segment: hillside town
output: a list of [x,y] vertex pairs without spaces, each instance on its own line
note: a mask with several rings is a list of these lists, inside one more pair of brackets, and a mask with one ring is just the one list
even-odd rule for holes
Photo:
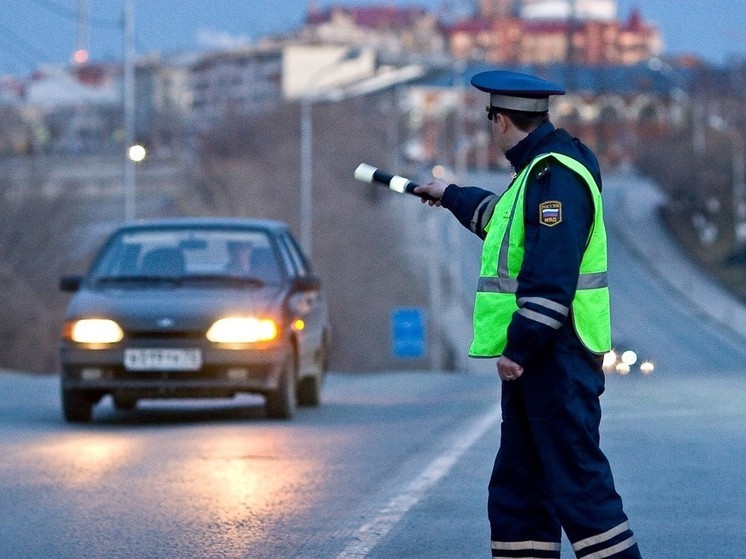
[[[401,89],[402,103],[415,115],[403,156],[416,159],[432,158],[436,146],[431,142],[438,119],[459,105],[468,107],[473,100],[463,86],[466,76],[485,66],[531,71],[565,84],[570,94],[555,107],[561,121],[583,135],[613,165],[637,160],[635,144],[686,124],[695,87],[727,96],[732,86],[725,72],[691,56],[664,60],[664,40],[654,22],[647,22],[639,9],[619,15],[616,0],[481,0],[468,18],[412,7],[396,7],[382,3],[359,7],[336,6],[320,9],[311,1],[303,25],[291,34],[261,38],[252,46],[216,51],[170,55],[133,53],[133,140],[148,147],[150,155],[170,155],[193,144],[194,135],[210,129],[229,115],[247,114],[335,87],[366,82],[359,92],[407,84]],[[66,66],[40,65],[29,76],[3,76],[0,85],[0,105],[5,115],[0,142],[0,154],[62,153],[66,154],[119,153],[125,139],[123,99],[127,61],[99,63],[79,54]]]
[[[353,258],[339,257],[344,250],[364,254],[378,265],[414,274],[389,248],[397,243],[401,216],[381,211],[388,200],[376,190],[351,189],[352,171],[361,162],[378,163],[410,177],[441,167],[456,178],[472,173],[507,171],[507,161],[490,139],[483,99],[468,81],[477,72],[493,67],[526,72],[563,85],[568,94],[552,100],[552,121],[585,141],[598,155],[605,172],[639,172],[653,179],[667,196],[661,212],[669,228],[702,266],[740,296],[746,298],[746,206],[743,173],[744,95],[746,60],[734,59],[725,66],[714,66],[692,55],[668,57],[663,35],[641,10],[620,14],[615,0],[480,0],[468,16],[380,2],[354,7],[340,5],[321,9],[311,0],[302,25],[288,34],[262,37],[251,45],[190,53],[140,53],[130,43],[121,61],[93,61],[79,48],[65,65],[38,65],[31,74],[0,76],[0,250],[0,285],[14,297],[0,298],[0,315],[13,318],[0,323],[0,364],[35,371],[55,370],[56,344],[64,300],[55,289],[60,274],[83,271],[103,233],[132,218],[186,215],[259,215],[288,222],[303,237],[304,223],[320,223],[301,244],[314,247],[314,261],[335,296],[332,311],[338,324],[333,366],[348,370],[393,366],[386,347],[389,305],[425,305],[422,278],[412,277],[395,287],[374,284]],[[313,189],[313,209],[300,197]],[[362,310],[358,289],[367,289]],[[361,352],[363,338],[372,345]],[[48,342],[38,351],[38,338]]]
[[[335,559],[429,558],[746,559],[744,459],[746,440],[746,0],[13,0],[0,3],[0,508],[0,559],[74,558]],[[196,52],[149,52],[139,38],[161,45],[201,44]],[[261,26],[294,25],[279,34],[258,33]]]

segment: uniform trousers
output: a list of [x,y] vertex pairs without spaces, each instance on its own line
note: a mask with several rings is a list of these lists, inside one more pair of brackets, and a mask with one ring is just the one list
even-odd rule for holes
[[609,463],[600,447],[599,427],[601,416],[599,397],[604,389],[604,374],[597,358],[578,345],[556,348],[526,364],[520,379],[502,383],[502,409],[501,440],[489,485],[488,513],[491,530],[492,556],[498,558],[560,558],[561,529],[565,532],[578,559],[637,559],[641,556],[622,506],[622,500],[616,491]]

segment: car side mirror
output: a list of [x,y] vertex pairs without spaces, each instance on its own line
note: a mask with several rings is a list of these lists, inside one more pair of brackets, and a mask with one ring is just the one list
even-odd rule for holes
[[61,276],[59,283],[59,289],[64,292],[75,292],[79,290],[84,280],[83,276],[77,275],[71,275],[67,276]]
[[297,277],[293,282],[293,287],[295,291],[315,291],[321,289],[321,281],[319,277],[315,275],[306,275],[308,276]]

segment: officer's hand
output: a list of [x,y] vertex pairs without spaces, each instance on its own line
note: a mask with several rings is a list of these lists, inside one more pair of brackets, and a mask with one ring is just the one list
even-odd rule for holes
[[501,356],[497,362],[497,368],[499,377],[504,381],[510,381],[518,379],[523,373],[523,367],[505,356]]
[[427,203],[431,206],[441,207],[441,199],[445,190],[449,185],[449,184],[437,179],[434,180],[415,188],[413,192],[416,194],[427,194],[432,200],[421,199],[422,203]]

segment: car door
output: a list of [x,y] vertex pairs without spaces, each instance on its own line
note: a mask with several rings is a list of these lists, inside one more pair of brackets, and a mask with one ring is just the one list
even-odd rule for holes
[[[323,290],[319,289],[299,292],[293,295],[295,307],[300,310],[299,317],[305,322],[302,330],[297,331],[299,343],[299,368],[301,376],[316,374],[318,353],[323,346],[327,316],[326,302]],[[289,233],[283,233],[280,238],[280,243],[289,258],[294,277],[301,279],[308,279],[314,276],[312,268],[294,239]]]

